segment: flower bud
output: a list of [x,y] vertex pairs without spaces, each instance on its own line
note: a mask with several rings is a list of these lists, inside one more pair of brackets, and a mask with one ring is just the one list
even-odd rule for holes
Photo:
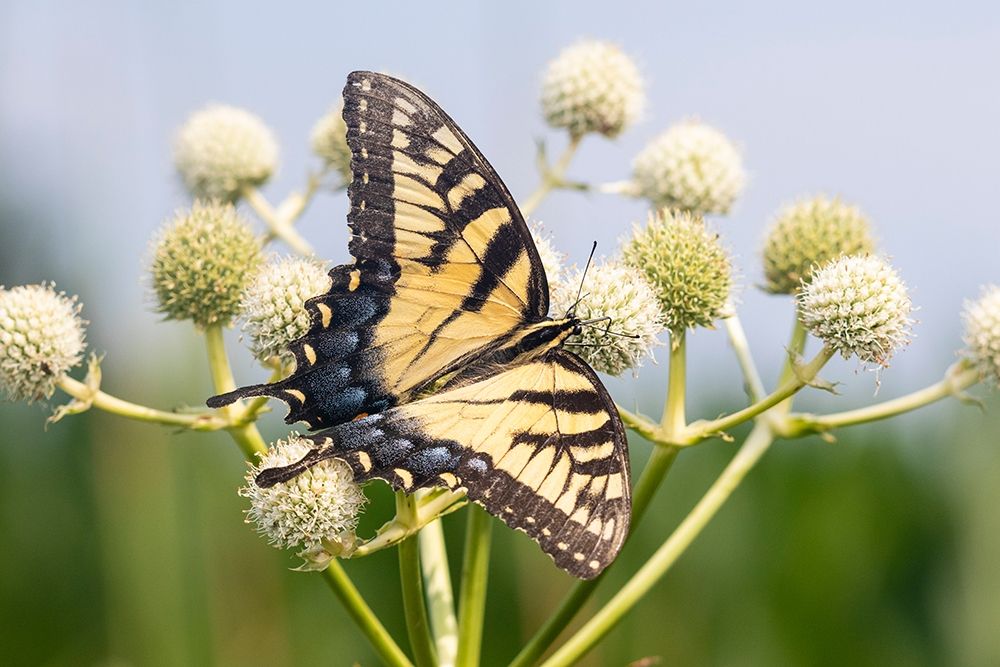
[[298,461],[312,448],[312,443],[293,433],[288,439],[275,443],[248,472],[245,485],[238,493],[250,501],[250,508],[246,511],[247,522],[255,525],[258,532],[277,548],[302,548],[304,558],[308,556],[314,561],[317,550],[335,554],[353,548],[358,517],[366,502],[363,491],[355,481],[350,467],[342,461],[331,459],[320,462],[288,481],[266,488],[259,487],[254,480],[263,469],[289,465]]
[[352,179],[351,163],[352,153],[346,139],[347,128],[342,116],[343,102],[333,108],[316,122],[311,132],[311,147],[313,152],[322,159],[328,168],[333,170],[340,176],[342,184],[349,184]]
[[243,109],[222,105],[213,105],[192,114],[180,129],[175,139],[174,152],[174,163],[186,187],[194,197],[232,201],[238,198],[243,187],[260,185],[269,179],[277,167],[278,146],[273,134],[259,117]]
[[967,346],[965,355],[980,370],[984,379],[989,381],[995,386],[1000,387],[1000,287],[993,285],[986,287],[978,300],[966,304],[964,315],[965,332],[964,339]]
[[645,105],[644,85],[638,69],[632,60],[614,45],[597,41],[582,41],[564,50],[548,65],[543,78],[541,98],[543,112],[549,125],[556,128],[566,128],[574,138],[589,133],[598,133],[612,139],[639,118]]
[[228,324],[239,311],[241,294],[262,260],[260,242],[231,204],[195,202],[191,209],[180,213],[158,233],[153,245],[150,270],[159,310],[169,319],[190,320],[200,327]]
[[81,362],[84,347],[84,323],[79,316],[80,306],[75,297],[68,297],[63,293],[57,293],[52,285],[42,284],[13,287],[9,289],[0,288],[0,387],[7,398],[16,401],[32,401],[47,398],[53,394],[58,379]]
[[721,132],[696,120],[688,120],[673,126],[654,140],[638,154],[633,163],[633,177],[638,193],[655,205],[685,210],[702,214],[727,214],[744,187],[746,178],[739,151]]
[[711,327],[715,319],[722,315],[727,303],[732,285],[732,270],[730,257],[722,245],[718,235],[708,230],[702,218],[687,212],[664,209],[650,215],[647,225],[643,227],[636,226],[632,237],[624,246],[622,252],[625,263],[635,267],[643,272],[660,301],[666,328],[676,334],[693,327]]
[[[590,267],[583,282],[582,300],[576,305],[574,314],[582,320],[609,318],[607,322],[584,326],[581,333],[570,340],[571,349],[597,370],[615,376],[620,375],[627,369],[637,367],[657,342],[657,336],[663,329],[663,318],[655,292],[642,273],[636,268],[618,263],[602,263]],[[552,302],[550,310],[554,316],[561,316],[573,306],[579,293],[582,274],[581,269],[573,268],[564,279],[556,282],[552,290]]]
[[842,256],[870,254],[875,251],[875,243],[868,218],[856,207],[847,204],[836,198],[819,196],[800,200],[781,209],[766,236],[763,254],[767,290],[774,293],[793,294],[803,281],[808,281],[814,268]]
[[322,264],[313,258],[286,257],[276,262],[263,265],[256,273],[243,293],[241,305],[242,316],[245,320],[244,330],[249,334],[255,356],[262,361],[278,355],[285,362],[291,361],[292,357],[288,351],[289,344],[307,333],[311,325],[311,318],[304,304],[310,298],[326,293],[330,287],[330,279]]
[[885,366],[895,351],[909,342],[912,305],[905,286],[894,269],[885,261],[875,256],[846,256],[832,261],[815,270],[811,280],[803,283],[798,295],[798,301],[801,320],[806,329],[847,358],[856,355],[863,363]]

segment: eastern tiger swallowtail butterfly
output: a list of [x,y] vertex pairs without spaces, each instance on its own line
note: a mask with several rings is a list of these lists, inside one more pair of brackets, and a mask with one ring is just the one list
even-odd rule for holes
[[286,422],[306,421],[316,448],[295,465],[262,471],[256,482],[265,487],[291,478],[323,459],[336,458],[348,463],[359,482],[379,478],[406,492],[435,485],[462,491],[511,527],[525,531],[563,569],[580,578],[593,578],[615,559],[628,532],[631,506],[627,441],[615,405],[595,373],[584,361],[561,346],[581,323],[573,314],[548,318],[549,292],[546,277],[531,235],[509,191],[488,162],[458,126],[430,98],[406,83],[381,74],[361,71],[348,75],[343,110],[354,178],[349,188],[352,264],[331,269],[332,288],[305,304],[313,319],[310,331],[289,346],[297,361],[294,373],[280,382],[245,387],[207,400],[213,409],[246,397],[273,396],[290,405]]

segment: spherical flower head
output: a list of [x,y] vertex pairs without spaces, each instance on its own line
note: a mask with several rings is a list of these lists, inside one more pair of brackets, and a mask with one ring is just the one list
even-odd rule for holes
[[767,292],[794,295],[802,282],[810,279],[814,268],[845,255],[862,255],[874,253],[876,245],[868,218],[856,207],[845,203],[837,198],[830,198],[822,195],[801,200],[786,206],[780,210],[767,233],[763,253]]
[[562,275],[565,258],[564,254],[555,249],[550,239],[539,224],[535,224],[530,229],[531,235],[546,275],[547,281],[551,289],[554,284],[559,281]]
[[[583,327],[582,332],[571,339],[571,349],[597,370],[615,376],[620,375],[627,369],[637,367],[657,342],[657,336],[663,329],[663,318],[655,292],[642,273],[638,269],[615,262],[592,265],[583,280],[583,298],[575,308],[574,315],[583,320],[610,317],[607,322]],[[561,316],[569,310],[577,300],[582,274],[581,269],[575,268],[552,287],[551,311],[554,316]],[[615,333],[605,333],[605,329]]]
[[244,187],[260,185],[269,179],[277,167],[278,146],[274,135],[258,116],[239,108],[222,105],[211,105],[191,115],[179,130],[174,143],[174,163],[184,183],[194,197],[235,201]]
[[264,469],[289,465],[298,461],[311,450],[313,444],[293,433],[288,439],[274,444],[247,473],[245,486],[240,489],[240,495],[249,499],[251,508],[247,511],[247,522],[255,525],[258,532],[277,548],[302,548],[303,556],[321,551],[335,555],[353,548],[358,517],[366,502],[363,491],[355,481],[350,467],[342,461],[330,459],[320,462],[288,481],[266,488],[259,487],[255,482],[256,476]]
[[646,100],[642,78],[634,62],[613,44],[599,41],[582,41],[562,51],[548,66],[543,77],[541,103],[546,120],[551,127],[566,128],[575,138],[591,132],[613,138],[638,119],[644,109]]
[[966,304],[964,314],[965,334],[964,339],[967,346],[965,355],[980,371],[984,378],[992,382],[995,386],[1000,387],[1000,287],[993,285],[986,287],[978,300]]
[[16,401],[32,401],[50,397],[53,393],[58,379],[81,361],[84,348],[84,323],[79,316],[80,306],[74,297],[69,297],[46,284],[13,287],[9,289],[0,288],[0,387],[7,398]]
[[705,214],[726,214],[745,187],[746,178],[741,156],[734,144],[721,132],[696,120],[688,120],[675,125],[655,139],[640,152],[633,162],[633,178],[639,194],[657,206],[663,206]]
[[249,335],[255,356],[263,362],[276,355],[285,363],[293,359],[288,349],[289,344],[307,333],[311,325],[311,316],[304,306],[307,299],[326,293],[330,287],[330,279],[321,262],[310,258],[288,257],[260,267],[243,293],[241,305],[242,316],[245,320],[244,329]]
[[191,320],[200,327],[228,324],[239,311],[241,294],[261,262],[261,244],[248,225],[230,204],[196,202],[191,209],[180,213],[160,231],[153,244],[150,271],[159,309],[168,319]]
[[342,102],[318,120],[313,127],[311,135],[311,147],[313,152],[324,161],[327,167],[335,171],[340,177],[343,183],[349,183],[352,179],[351,163],[352,153],[346,139],[347,128],[342,116]]
[[912,305],[904,284],[894,269],[885,261],[876,255],[846,256],[832,261],[815,270],[810,281],[803,284],[798,295],[798,302],[801,321],[808,330],[846,358],[856,355],[863,363],[885,367],[895,351],[909,342],[912,321],[910,317]]
[[714,321],[725,311],[732,285],[732,269],[730,257],[716,233],[709,230],[701,217],[688,212],[663,209],[650,215],[647,226],[634,228],[633,237],[623,245],[623,258],[625,263],[642,271],[652,286],[660,302],[666,328],[676,334],[693,327],[711,327]]

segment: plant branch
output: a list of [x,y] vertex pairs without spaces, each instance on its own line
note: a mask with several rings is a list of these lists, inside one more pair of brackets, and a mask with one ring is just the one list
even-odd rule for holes
[[492,525],[492,518],[479,505],[469,504],[467,527],[458,612],[459,618],[459,639],[456,664],[460,667],[475,667],[479,665],[480,659],[487,587]]
[[565,174],[582,140],[582,136],[571,135],[569,143],[563,153],[554,164],[550,167],[542,162],[542,179],[535,191],[524,200],[520,207],[521,212],[524,218],[528,218],[551,191],[555,188],[565,186]]
[[733,349],[745,380],[746,389],[751,403],[758,401],[765,395],[765,390],[751,353],[748,341],[738,316],[734,313],[732,316],[724,318],[723,321],[730,344]]
[[436,519],[425,526],[418,534],[420,549],[420,561],[424,579],[432,629],[439,667],[454,667],[457,655],[458,637],[458,629],[444,533],[440,519]]
[[[417,536],[411,536],[399,543],[398,551],[403,605],[409,639],[417,667],[434,667],[437,663],[424,596],[418,540]],[[396,495],[396,512],[401,521],[409,523],[416,520],[416,506],[414,497],[399,490]]]
[[299,234],[290,221],[281,216],[257,188],[252,186],[246,186],[241,191],[242,196],[259,217],[267,226],[272,237],[279,238],[297,253],[306,256],[312,256],[316,253],[306,239]]

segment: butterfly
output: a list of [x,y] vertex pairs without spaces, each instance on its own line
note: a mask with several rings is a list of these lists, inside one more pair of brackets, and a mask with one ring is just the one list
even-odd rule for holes
[[489,163],[459,127],[435,102],[411,85],[382,74],[360,71],[349,74],[343,97],[353,180],[348,189],[351,264],[332,268],[330,291],[306,301],[312,324],[308,332],[289,346],[296,363],[293,374],[276,383],[248,386],[207,400],[213,409],[247,397],[272,396],[288,403],[287,423],[307,422],[315,448],[296,464],[262,471],[255,482],[264,487],[288,480],[321,460],[333,458],[347,462],[359,482],[378,478],[405,492],[437,485],[461,491],[508,525],[527,533],[563,569],[580,578],[594,578],[616,557],[628,533],[631,505],[627,440],[615,404],[591,367],[562,344],[584,324],[571,313],[550,319],[548,282],[531,235],[509,191]]

